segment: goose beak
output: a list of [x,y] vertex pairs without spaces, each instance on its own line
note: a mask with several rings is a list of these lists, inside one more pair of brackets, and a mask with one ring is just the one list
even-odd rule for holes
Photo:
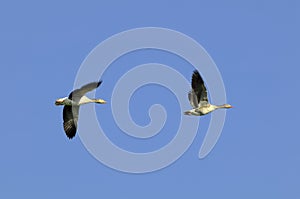
[[62,101],[63,102],[61,99],[57,99],[55,102],[55,105],[62,105]]
[[229,108],[233,108],[233,106],[229,104],[224,104],[223,107],[229,109]]
[[99,98],[98,103],[102,104],[106,104],[108,102],[104,101],[106,100],[100,99]]

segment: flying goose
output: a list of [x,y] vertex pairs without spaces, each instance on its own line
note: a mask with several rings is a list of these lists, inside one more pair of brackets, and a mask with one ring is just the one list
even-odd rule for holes
[[105,100],[101,99],[91,99],[85,96],[86,93],[91,91],[99,87],[102,82],[103,81],[98,81],[100,82],[94,82],[87,84],[83,86],[79,89],[77,89],[71,92],[68,97],[60,98],[55,101],[55,105],[64,105],[63,112],[63,124],[64,130],[68,138],[71,139],[75,136],[76,133],[78,118],[80,104],[81,105],[89,103],[94,103],[105,104],[106,102]]
[[232,106],[228,104],[218,105],[209,104],[207,94],[207,90],[204,84],[204,82],[202,78],[197,70],[196,70],[193,72],[191,85],[192,89],[188,94],[188,98],[193,109],[184,112],[185,115],[191,115],[198,116],[205,115],[217,109],[224,108],[229,109],[227,108],[232,108]]

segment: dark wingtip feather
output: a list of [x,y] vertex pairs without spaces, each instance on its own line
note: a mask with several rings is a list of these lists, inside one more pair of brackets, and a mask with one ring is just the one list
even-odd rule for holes
[[197,97],[198,102],[203,101],[207,101],[207,93],[205,85],[203,80],[198,70],[194,70],[192,77],[191,85],[193,90],[195,93]]
[[71,139],[75,136],[77,128],[76,129],[76,125],[74,121],[75,120],[70,120],[68,121],[63,123],[64,130],[68,138]]
[[192,85],[192,88],[196,90],[198,90],[200,88],[201,84],[204,84],[203,80],[199,72],[200,71],[194,70],[192,77],[192,83],[191,81]]
[[201,79],[202,81],[202,79],[198,70],[194,70],[193,72],[192,79]]
[[200,75],[198,70],[195,69],[193,72],[193,74],[199,74]]
[[101,84],[103,82],[101,81],[103,80],[100,80],[97,85],[98,88]]

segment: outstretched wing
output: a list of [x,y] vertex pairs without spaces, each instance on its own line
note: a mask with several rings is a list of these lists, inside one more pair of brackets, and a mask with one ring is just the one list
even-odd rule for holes
[[79,89],[77,89],[73,91],[70,93],[68,98],[74,101],[75,102],[79,102],[80,98],[86,94],[86,93],[91,91],[95,89],[101,85],[102,81],[98,81],[100,82],[94,82],[87,84],[83,86]]
[[193,108],[198,108],[199,107],[198,102],[197,96],[196,95],[194,91],[192,89],[188,94],[188,98],[190,103]]
[[[204,82],[200,74],[196,69],[193,73],[192,77],[192,81],[191,86],[192,86],[192,90],[189,95],[189,99],[190,97],[193,101],[194,104],[195,102],[196,104],[196,99],[194,98],[197,98],[197,108],[201,103],[207,103],[208,101],[207,94],[207,90],[205,86]],[[191,100],[190,99],[191,104],[192,104]],[[190,96],[191,94],[191,98]]]
[[79,106],[64,106],[63,111],[63,124],[64,130],[68,138],[71,139],[75,136],[77,128],[78,116],[79,110]]

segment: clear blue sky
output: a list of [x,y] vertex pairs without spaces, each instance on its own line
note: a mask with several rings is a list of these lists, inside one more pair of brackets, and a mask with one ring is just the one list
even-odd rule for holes
[[[299,198],[300,159],[299,108],[300,38],[300,5],[298,1],[226,1],[222,2],[194,1],[182,3],[155,1],[142,3],[138,1],[105,3],[98,1],[87,1],[79,3],[72,1],[54,1],[44,2],[30,0],[0,2],[0,57],[1,104],[0,163],[0,198],[184,198]],[[197,159],[198,151],[209,123],[210,115],[201,119],[198,135],[190,148],[180,159],[170,166],[157,172],[136,175],[119,172],[109,168],[100,163],[90,155],[81,142],[79,136],[69,141],[64,134],[62,126],[62,107],[54,107],[54,100],[68,94],[72,88],[76,74],[82,62],[91,50],[102,41],[114,34],[128,29],[146,26],[157,26],[177,30],[193,38],[207,50],[219,68],[226,88],[228,102],[236,107],[228,111],[223,133],[213,151],[203,160]],[[103,78],[103,86],[95,94],[107,99],[111,94],[111,83],[117,81],[112,76],[130,69],[131,66],[151,62],[158,62],[182,64],[181,73],[189,80],[193,67],[175,57],[148,51],[129,56],[116,62],[125,66],[120,71],[113,67]],[[139,101],[143,99],[143,95],[155,96],[151,99],[164,104],[176,104],[176,100],[171,94],[154,86],[138,91],[132,101],[132,115],[138,124],[144,125],[148,123],[147,110]],[[122,146],[132,147],[132,150],[143,150],[143,145],[125,138],[119,131],[111,117],[101,118],[101,113],[111,116],[107,107],[102,105],[99,120],[105,121],[105,126],[112,129],[109,137]],[[170,133],[176,126],[177,116],[171,117],[166,124]],[[160,141],[144,144],[152,149],[160,146]],[[166,133],[165,143],[174,135]],[[162,98],[155,98],[156,93],[167,96]],[[149,99],[145,104],[152,105]]]

